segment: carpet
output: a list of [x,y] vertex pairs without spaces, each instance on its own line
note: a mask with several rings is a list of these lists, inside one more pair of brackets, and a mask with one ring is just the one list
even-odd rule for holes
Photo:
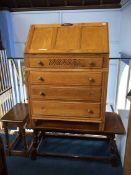
[[[29,158],[21,157],[17,157],[13,156],[7,157],[7,164],[9,175],[122,175],[122,167],[120,159],[118,154],[119,163],[118,161],[118,167],[112,167],[111,164],[98,161],[96,161],[74,160],[62,158],[46,157],[39,157],[34,161]],[[64,153],[68,154],[71,153],[81,155],[97,155],[106,156],[110,154],[109,147],[109,146],[106,141],[93,141],[92,139],[88,140],[77,139],[65,138],[61,138],[47,137],[47,138],[43,140],[39,149],[40,152],[46,151],[50,152],[59,153]],[[20,144],[18,148],[21,148]]]

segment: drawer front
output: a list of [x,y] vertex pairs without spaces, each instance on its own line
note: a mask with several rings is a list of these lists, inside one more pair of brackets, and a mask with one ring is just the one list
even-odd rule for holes
[[44,99],[42,100],[48,99],[52,99],[69,100],[84,100],[88,101],[99,102],[101,97],[101,88],[99,87],[81,87],[77,86],[71,87],[66,87],[58,86],[60,87],[55,86],[39,85],[32,85],[31,88],[31,98],[38,99]]
[[97,72],[77,71],[72,72],[66,71],[58,71],[42,72],[30,71],[29,79],[31,84],[43,84],[60,85],[99,85],[100,87],[102,78],[102,74],[101,72]]
[[75,58],[75,55],[74,58],[52,58],[54,57],[50,58],[30,58],[29,62],[30,66],[30,67],[43,68],[101,68],[103,64],[103,58],[101,57],[83,58],[85,57],[81,58]]
[[62,116],[67,117],[65,116],[77,118],[80,117],[88,118],[92,117],[97,118],[100,116],[100,104],[98,103],[93,103],[75,102],[70,102],[52,101],[32,101],[32,115],[37,116]]

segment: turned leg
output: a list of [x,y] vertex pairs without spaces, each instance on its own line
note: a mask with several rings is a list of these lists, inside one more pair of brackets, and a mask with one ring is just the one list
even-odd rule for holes
[[108,138],[110,139],[109,144],[110,144],[111,156],[111,162],[112,166],[115,166],[113,167],[117,166],[118,160],[117,161],[118,157],[117,159],[117,152],[118,154],[117,149],[116,143],[114,139],[115,139],[115,135],[112,135]]
[[28,148],[26,138],[25,129],[21,128],[23,129],[19,129],[21,130],[21,135],[24,147],[24,151],[26,157],[28,153]]
[[22,140],[22,132],[20,127],[18,132],[19,136],[19,140]]
[[33,147],[31,153],[31,158],[32,160],[36,160],[37,156],[37,152],[38,140],[38,130],[34,129],[33,138]]
[[8,128],[6,127],[4,127],[5,139],[6,145],[6,149],[7,155],[10,155],[11,154],[10,150],[10,146],[9,135]]

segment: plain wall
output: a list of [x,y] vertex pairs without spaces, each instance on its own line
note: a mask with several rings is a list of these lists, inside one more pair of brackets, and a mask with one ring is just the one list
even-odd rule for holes
[[6,48],[7,54],[7,56],[10,57],[14,57],[15,55],[14,41],[14,37],[13,34],[14,34],[12,26],[12,17],[10,12],[6,11],[0,11],[0,28],[2,40],[2,43],[5,50]]
[[124,6],[121,10],[121,19],[122,17],[121,24],[121,33],[120,37],[121,35],[120,42],[121,42],[120,46],[120,50],[125,53],[131,57],[131,0],[130,0],[128,4]]

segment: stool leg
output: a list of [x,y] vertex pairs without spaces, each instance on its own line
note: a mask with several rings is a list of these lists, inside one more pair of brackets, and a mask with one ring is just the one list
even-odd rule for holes
[[24,151],[26,157],[28,154],[28,148],[26,140],[25,131],[25,129],[23,128],[19,130],[21,130],[21,133],[22,139],[24,146]]
[[7,127],[4,127],[5,138],[6,144],[6,149],[7,155],[11,155],[10,148],[9,134],[8,129]]
[[20,127],[18,132],[19,136],[19,140],[23,139],[22,138],[22,134],[21,129]]
[[32,160],[36,160],[37,156],[37,152],[38,140],[38,130],[35,130],[34,128],[33,139],[33,147],[31,153],[31,158]]

